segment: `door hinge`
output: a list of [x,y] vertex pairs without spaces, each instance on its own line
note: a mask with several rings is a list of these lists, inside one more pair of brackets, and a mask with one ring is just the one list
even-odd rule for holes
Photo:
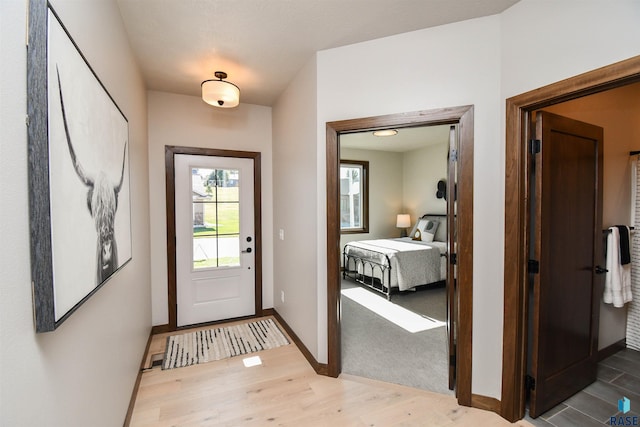
[[537,139],[532,139],[529,141],[530,147],[530,153],[533,154],[537,154],[541,152],[541,140]]
[[535,380],[532,376],[528,375],[526,375],[525,378],[525,389],[528,390],[535,390],[536,381]]
[[537,274],[539,273],[539,261],[535,260],[528,260],[528,273]]
[[456,149],[452,149],[451,151],[450,149],[450,159],[452,162],[456,162],[458,159],[458,152]]
[[457,265],[457,254],[455,253],[451,253],[450,256],[450,263],[453,265]]

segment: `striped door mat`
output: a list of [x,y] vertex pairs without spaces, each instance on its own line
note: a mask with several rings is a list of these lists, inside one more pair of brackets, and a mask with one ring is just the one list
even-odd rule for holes
[[230,326],[197,331],[167,337],[167,344],[162,369],[169,369],[203,363],[274,348],[290,344],[288,340],[271,318]]

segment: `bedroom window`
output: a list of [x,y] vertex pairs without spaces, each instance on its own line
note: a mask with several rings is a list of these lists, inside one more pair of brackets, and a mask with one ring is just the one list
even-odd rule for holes
[[340,225],[342,234],[353,233],[368,233],[368,172],[369,162],[365,161],[341,160],[340,165]]

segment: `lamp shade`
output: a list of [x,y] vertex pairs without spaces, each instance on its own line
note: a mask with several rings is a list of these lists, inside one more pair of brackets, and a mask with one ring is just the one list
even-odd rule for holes
[[215,75],[219,79],[212,79],[203,81],[201,85],[203,100],[210,105],[222,108],[231,108],[236,107],[239,103],[240,91],[238,87],[232,83],[223,80],[221,80],[227,76],[225,72],[216,72]]
[[397,216],[397,220],[396,227],[399,228],[406,228],[410,227],[411,222],[410,219],[410,215],[408,214],[398,214]]

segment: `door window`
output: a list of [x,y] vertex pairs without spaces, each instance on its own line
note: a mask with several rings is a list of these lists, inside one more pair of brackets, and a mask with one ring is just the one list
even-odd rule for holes
[[240,197],[239,190],[240,172],[236,169],[219,169],[192,167],[191,172],[192,207],[193,225],[193,250],[192,254],[193,270],[227,267],[240,267]]

